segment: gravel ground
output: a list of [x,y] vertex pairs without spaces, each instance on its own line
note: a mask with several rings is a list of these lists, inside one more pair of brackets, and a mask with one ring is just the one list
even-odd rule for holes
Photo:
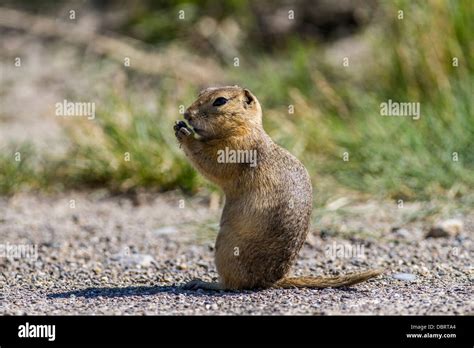
[[[111,197],[101,191],[85,193],[71,193],[52,196],[20,194],[9,199],[0,197],[0,242],[5,246],[37,247],[14,257],[0,257],[0,314],[65,314],[156,314],[175,315],[198,314],[304,314],[308,315],[357,314],[411,314],[415,315],[454,314],[474,314],[471,284],[473,213],[463,214],[464,231],[456,237],[425,239],[423,222],[406,223],[401,230],[391,231],[402,220],[400,213],[388,203],[349,204],[354,214],[335,217],[334,203],[326,215],[320,210],[315,212],[313,228],[293,270],[293,274],[329,275],[377,267],[386,267],[387,273],[381,277],[346,289],[274,289],[259,291],[225,292],[187,291],[179,286],[193,277],[211,281],[217,277],[213,261],[213,247],[220,211],[204,197],[186,198],[174,193],[128,197]],[[329,252],[345,245],[346,255]],[[357,250],[358,254],[347,254],[347,250]]]

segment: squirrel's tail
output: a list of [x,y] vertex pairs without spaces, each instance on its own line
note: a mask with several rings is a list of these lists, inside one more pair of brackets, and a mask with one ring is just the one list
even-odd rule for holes
[[276,283],[273,287],[280,288],[320,288],[337,287],[348,286],[365,281],[369,279],[377,276],[383,273],[383,270],[370,270],[368,271],[338,276],[330,277],[314,277],[310,276],[294,277],[283,278]]

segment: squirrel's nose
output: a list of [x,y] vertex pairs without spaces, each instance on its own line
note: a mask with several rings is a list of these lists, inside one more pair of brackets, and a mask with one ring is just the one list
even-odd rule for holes
[[195,113],[190,111],[189,109],[187,110],[186,110],[184,114],[184,118],[188,121],[195,116]]

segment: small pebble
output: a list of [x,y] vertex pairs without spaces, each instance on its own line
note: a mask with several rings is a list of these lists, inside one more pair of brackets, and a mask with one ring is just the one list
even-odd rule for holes
[[392,278],[404,281],[412,281],[416,280],[416,275],[409,273],[397,273],[392,275]]

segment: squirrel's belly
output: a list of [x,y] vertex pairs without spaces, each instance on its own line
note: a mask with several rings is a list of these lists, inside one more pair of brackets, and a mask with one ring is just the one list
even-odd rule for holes
[[309,213],[293,213],[279,209],[265,211],[260,214],[249,216],[241,215],[240,218],[227,219],[223,216],[221,227],[216,243],[215,261],[220,280],[226,287],[235,288],[244,288],[267,287],[274,283],[286,275],[303,244],[309,227]]
[[303,245],[308,231],[312,206],[312,193],[311,184],[306,171],[302,165],[295,165],[294,167],[282,169],[278,172],[278,179],[258,180],[258,185],[253,184],[254,189],[241,191],[239,195],[226,196],[226,203],[222,214],[220,231],[217,238],[215,260],[220,279],[224,286],[231,288],[247,288],[268,287],[284,277],[288,272],[299,251]]

